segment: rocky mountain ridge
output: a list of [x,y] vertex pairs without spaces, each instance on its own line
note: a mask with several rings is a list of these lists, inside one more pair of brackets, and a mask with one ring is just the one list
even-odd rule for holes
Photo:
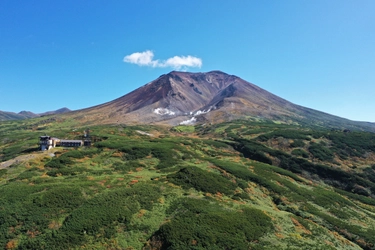
[[336,129],[363,130],[375,132],[375,123],[353,121],[294,104],[234,75],[230,75],[220,71],[212,71],[204,73],[194,73],[173,71],[165,74],[129,93],[109,102],[95,106],[71,112],[66,108],[41,114],[23,111],[18,114],[0,111],[0,120],[23,119],[53,114],[57,114],[77,120],[87,125],[100,124],[159,124],[170,125],[206,123],[218,123],[241,119],[265,119],[281,123],[314,126]]
[[220,71],[213,71],[205,73],[193,73],[172,71],[121,97],[106,103],[74,112],[69,114],[76,119],[80,119],[89,123],[95,122],[103,123],[148,124],[166,124],[170,125],[202,123],[215,123],[238,119],[256,118],[267,119],[290,124],[316,125],[325,127],[355,129],[375,131],[375,123],[353,121],[294,104],[234,75],[230,75]]

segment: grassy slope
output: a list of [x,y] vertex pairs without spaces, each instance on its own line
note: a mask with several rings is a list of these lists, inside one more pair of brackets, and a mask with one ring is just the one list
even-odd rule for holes
[[[0,244],[2,248],[13,249],[160,249],[224,249],[358,249],[362,248],[373,249],[375,242],[375,201],[372,197],[374,156],[372,134],[362,132],[343,135],[341,131],[318,131],[304,128],[257,122],[235,122],[206,127],[168,129],[164,127],[142,126],[133,127],[113,126],[90,127],[92,134],[99,138],[106,138],[90,148],[67,149],[55,148],[56,157],[51,158],[48,154],[35,151],[38,136],[45,134],[62,138],[77,139],[85,128],[70,120],[38,119],[0,123],[0,156],[3,161],[21,154],[35,154],[35,158],[15,164],[9,168],[0,170]],[[353,183],[348,182],[344,174],[349,172]],[[139,130],[152,135],[143,135]]]

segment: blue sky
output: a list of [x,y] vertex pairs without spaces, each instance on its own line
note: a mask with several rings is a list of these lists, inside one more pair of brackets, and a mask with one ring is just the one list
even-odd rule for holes
[[294,103],[350,119],[375,122],[375,0],[316,0],[254,1],[250,0],[224,1],[219,0],[143,1],[66,0],[62,1],[38,0],[34,1],[2,0],[0,4],[0,110],[17,112],[27,110],[37,113],[65,107],[75,110],[97,105],[117,98],[155,79],[161,75],[177,69],[195,72],[218,70],[238,76]]

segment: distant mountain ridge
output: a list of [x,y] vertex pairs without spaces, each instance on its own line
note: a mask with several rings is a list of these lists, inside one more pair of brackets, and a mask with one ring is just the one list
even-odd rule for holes
[[313,125],[336,128],[359,129],[375,132],[375,123],[353,121],[294,104],[236,76],[219,71],[213,71],[205,73],[193,73],[172,71],[121,97],[107,103],[69,113],[77,119],[81,119],[87,122],[108,123],[143,124],[167,124],[171,125],[186,124],[192,124],[198,122],[216,123],[230,120],[254,118],[268,119],[280,122],[298,124]]
[[57,114],[78,120],[86,124],[162,124],[169,125],[207,123],[217,123],[239,119],[265,119],[281,123],[314,126],[336,129],[346,129],[363,130],[375,132],[375,123],[354,121],[343,118],[294,104],[234,75],[230,75],[220,71],[213,71],[205,73],[194,73],[173,71],[163,75],[131,92],[116,99],[103,104],[71,112],[66,108],[40,114],[36,114],[25,111],[19,113],[5,112],[0,111],[0,120],[23,119],[53,114]]
[[68,108],[64,107],[54,111],[49,111],[42,113],[38,114],[38,116],[43,116],[47,115],[60,114],[70,112],[72,111]]
[[38,114],[34,113],[30,111],[22,111],[18,113],[13,112],[1,111],[0,112],[0,121],[13,120],[19,120],[33,118],[47,115],[58,114],[66,113],[71,111],[71,110],[65,107],[54,111],[50,111]]

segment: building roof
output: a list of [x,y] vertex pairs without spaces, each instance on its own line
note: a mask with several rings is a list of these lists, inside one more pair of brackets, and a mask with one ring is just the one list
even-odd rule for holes
[[71,143],[83,143],[83,141],[81,140],[69,140],[61,139],[60,142],[64,143],[62,142]]

